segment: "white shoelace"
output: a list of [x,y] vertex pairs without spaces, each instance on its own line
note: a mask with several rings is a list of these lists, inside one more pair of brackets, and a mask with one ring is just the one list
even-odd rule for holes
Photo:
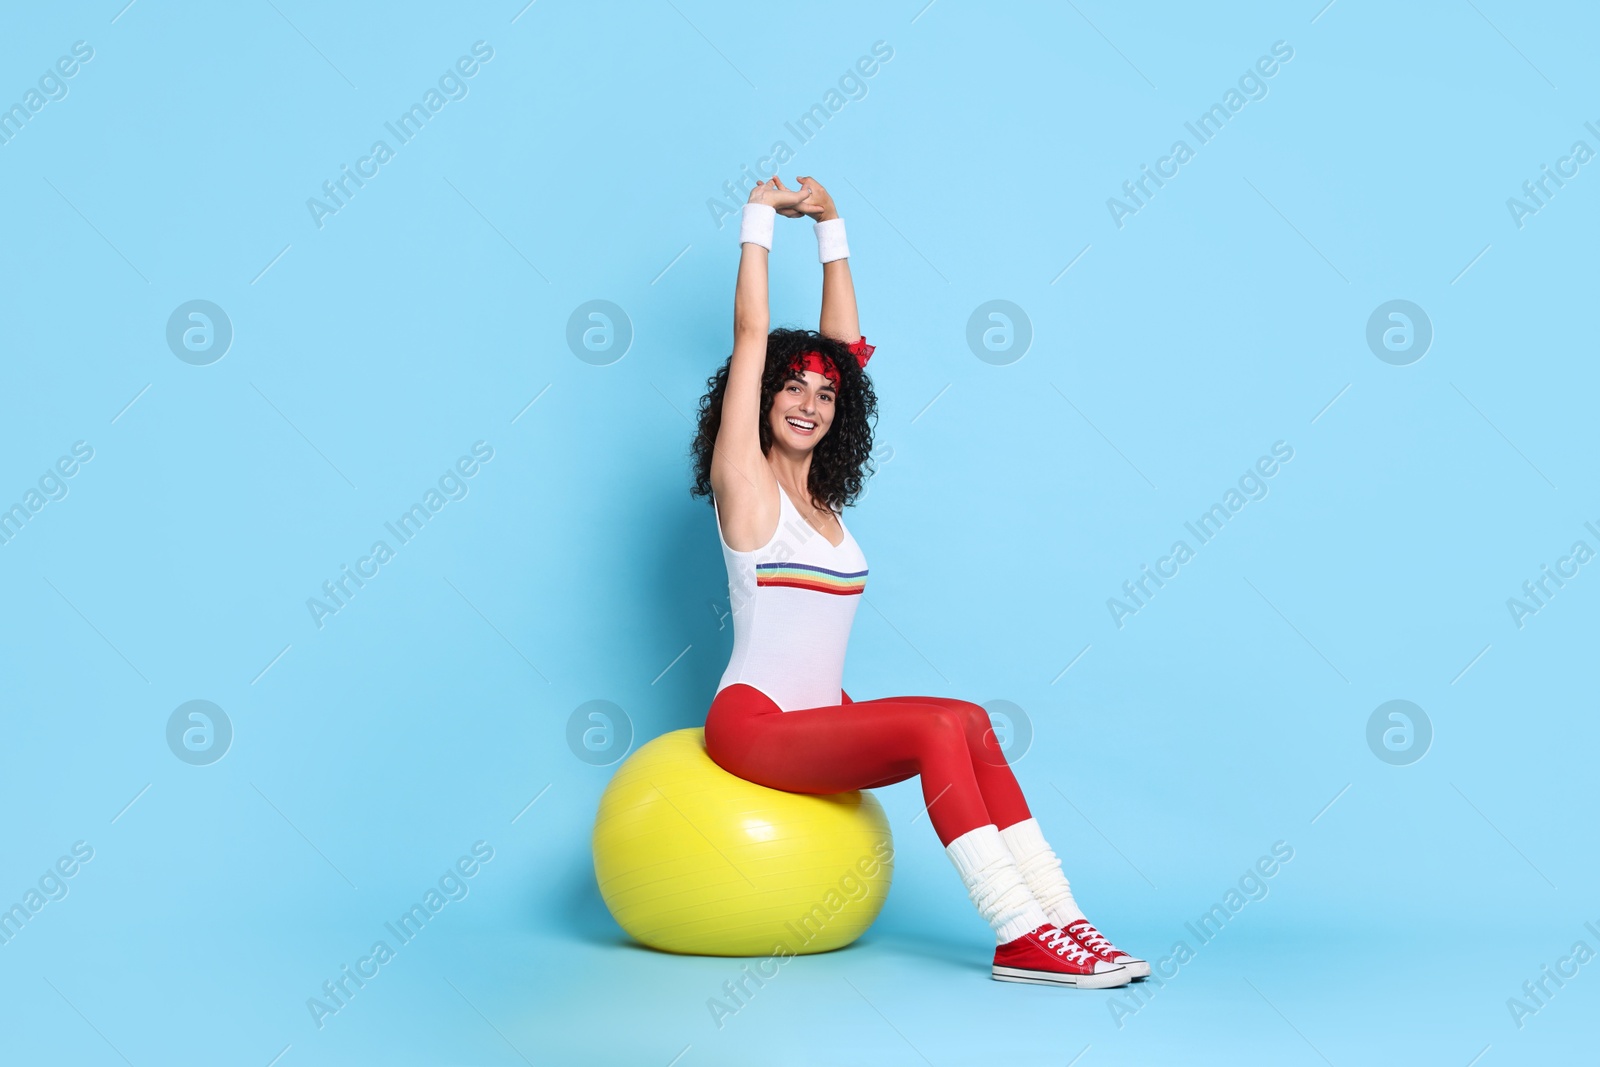
[[1052,932],[1039,934],[1041,941],[1074,964],[1082,964],[1095,962],[1088,951],[1071,938],[1067,932],[1056,927],[1051,927]]
[[1068,930],[1085,944],[1089,950],[1096,953],[1115,954],[1121,953],[1094,926],[1086,920],[1080,920],[1069,926]]

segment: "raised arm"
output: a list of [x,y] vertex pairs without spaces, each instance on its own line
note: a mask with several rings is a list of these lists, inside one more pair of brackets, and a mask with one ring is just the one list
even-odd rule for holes
[[[758,514],[771,504],[774,478],[759,444],[760,395],[770,321],[768,286],[768,247],[750,240],[743,240],[736,284],[734,319],[734,342],[710,473],[713,492],[723,519],[724,535],[735,549],[751,538],[759,525],[771,525],[775,518]],[[757,216],[764,210],[799,215],[797,208],[810,194],[803,190],[784,190],[775,179],[757,185],[751,192],[745,210]]]
[[[861,336],[856,298],[847,256],[823,264],[823,288],[819,332],[848,344],[857,341]],[[833,199],[813,177],[800,177],[801,188],[811,194],[800,208],[801,212],[812,217],[817,224],[840,218]]]

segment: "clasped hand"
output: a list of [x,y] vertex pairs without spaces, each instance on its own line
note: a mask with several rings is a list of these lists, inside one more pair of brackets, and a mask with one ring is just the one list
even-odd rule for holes
[[838,217],[832,197],[820,183],[810,176],[803,176],[798,179],[801,188],[792,190],[787,188],[776,175],[764,182],[758,183],[750,192],[747,202],[765,204],[774,208],[777,213],[791,218],[810,217],[819,222]]

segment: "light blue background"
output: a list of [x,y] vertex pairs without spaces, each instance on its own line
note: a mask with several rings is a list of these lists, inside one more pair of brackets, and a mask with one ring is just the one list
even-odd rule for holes
[[[95,56],[0,151],[7,215],[0,404],[0,503],[10,505],[80,439],[95,455],[0,552],[6,765],[0,903],[15,901],[77,840],[95,855],[0,952],[8,1060],[81,1064],[964,1063],[1531,1063],[1594,1048],[1600,963],[1590,963],[1519,1030],[1505,1003],[1600,922],[1594,789],[1596,576],[1588,566],[1519,630],[1505,603],[1600,521],[1594,430],[1595,163],[1518,228],[1505,203],[1600,121],[1592,10],[1574,3],[1119,5],[564,3],[346,5],[111,2],[14,11],[0,40],[0,103],[16,100],[79,39]],[[1157,960],[1277,840],[1296,855],[1214,941],[1118,1026],[1113,995],[1002,985],[986,977],[990,941],[928,827],[914,782],[879,791],[898,834],[895,888],[877,925],[849,951],[795,961],[719,1031],[705,1006],[737,965],[639,950],[608,918],[595,890],[587,837],[609,769],[581,762],[566,744],[567,717],[586,700],[615,701],[642,740],[700,722],[731,647],[712,511],[687,495],[689,417],[728,345],[737,235],[706,204],[781,138],[797,151],[780,173],[822,179],[847,218],[885,459],[850,524],[873,567],[845,673],[853,697],[934,692],[1022,706],[1036,735],[1017,773],[1091,916],[1122,945]],[[319,1031],[305,1003],[479,839],[495,856],[425,931]],[[1295,457],[1140,613],[1117,628],[1105,604],[1280,439]],[[495,458],[321,630],[304,604],[480,440]],[[494,58],[320,230],[305,204],[480,39]],[[1295,52],[1253,100],[1120,230],[1105,206],[1279,40]],[[814,325],[821,283],[809,223],[779,220],[772,274],[774,324]],[[1367,716],[1390,698],[1421,705],[1436,734],[1421,762],[1392,767],[1367,748]],[[192,698],[221,705],[236,734],[219,763],[188,766],[166,747],[167,717]],[[220,362],[193,367],[166,347],[167,317],[193,298],[224,307],[236,336]],[[1367,317],[1392,298],[1417,302],[1436,330],[1424,359],[1394,367],[1366,347]],[[568,316],[594,298],[621,305],[635,334],[622,359],[596,367],[567,347]],[[1020,305],[1035,334],[1023,358],[997,367],[967,348],[968,316],[994,298]],[[880,40],[894,54],[808,144],[784,130]]]

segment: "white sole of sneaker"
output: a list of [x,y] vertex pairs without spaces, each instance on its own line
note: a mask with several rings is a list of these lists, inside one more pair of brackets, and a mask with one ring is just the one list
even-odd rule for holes
[[1094,974],[1076,975],[1029,969],[999,966],[993,966],[992,977],[996,980],[1022,983],[1052,985],[1094,989],[1115,987],[1128,984],[1131,980],[1126,967],[1119,966],[1115,969]]
[[1126,963],[1120,965],[1125,969],[1131,979],[1137,979],[1149,977],[1150,969],[1148,961],[1141,961]]

